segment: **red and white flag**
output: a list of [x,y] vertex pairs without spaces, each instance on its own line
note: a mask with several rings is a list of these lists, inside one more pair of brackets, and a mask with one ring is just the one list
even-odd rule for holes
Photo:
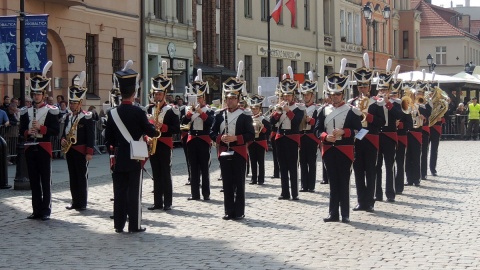
[[291,19],[292,17],[291,23],[291,27],[296,27],[296,0],[288,0],[285,5],[286,5],[289,10],[290,10],[291,14]]
[[280,20],[280,17],[282,12],[283,0],[277,0],[277,3],[274,9],[271,14],[271,16],[275,21],[278,24]]

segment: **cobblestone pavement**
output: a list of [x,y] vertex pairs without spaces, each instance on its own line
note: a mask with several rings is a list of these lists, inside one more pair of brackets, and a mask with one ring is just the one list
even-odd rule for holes
[[[64,208],[71,201],[65,160],[53,160],[53,203],[52,220],[44,222],[25,219],[31,212],[30,191],[0,190],[0,268],[5,269],[210,269],[447,269],[480,269],[479,218],[480,199],[476,142],[454,141],[441,141],[437,177],[429,176],[420,187],[406,187],[403,195],[398,195],[395,203],[378,202],[374,213],[351,212],[351,224],[322,222],[328,211],[328,186],[318,184],[315,193],[300,193],[300,201],[279,201],[280,180],[267,178],[264,186],[246,185],[247,197],[246,218],[242,221],[223,221],[223,195],[220,191],[218,160],[213,156],[211,168],[211,201],[186,201],[190,194],[190,186],[185,186],[186,171],[182,148],[174,149],[173,171],[174,179],[174,195],[173,210],[166,212],[162,210],[150,211],[146,209],[153,201],[152,182],[146,174],[143,186],[143,224],[148,230],[143,234],[116,234],[113,229],[113,222],[109,217],[112,213],[112,181],[107,167],[108,155],[95,156],[90,165],[89,198],[88,210],[81,212],[69,211]],[[267,154],[266,175],[272,175],[271,155]],[[351,207],[355,206],[356,194],[352,175]],[[15,168],[10,165],[9,174],[12,185]],[[320,161],[317,176],[321,179]]]

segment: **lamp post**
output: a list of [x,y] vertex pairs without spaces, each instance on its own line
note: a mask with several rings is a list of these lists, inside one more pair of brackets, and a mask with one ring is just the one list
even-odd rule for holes
[[436,66],[436,65],[433,61],[433,56],[432,58],[431,54],[428,54],[427,58],[426,58],[428,66],[429,66],[429,71],[430,73],[433,72]]
[[389,6],[385,6],[382,10],[380,4],[376,4],[374,8],[373,9],[372,4],[371,2],[367,2],[362,9],[363,15],[366,22],[367,30],[367,38],[369,41],[370,31],[370,27],[372,27],[374,32],[373,43],[373,69],[375,69],[375,57],[377,41],[377,23],[380,22],[376,20],[373,16],[376,11],[378,11],[382,13],[384,20],[385,21],[381,23],[386,23],[389,19],[390,18],[391,10]]

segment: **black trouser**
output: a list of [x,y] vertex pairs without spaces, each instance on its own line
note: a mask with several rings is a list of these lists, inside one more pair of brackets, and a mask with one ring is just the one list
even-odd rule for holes
[[25,154],[32,195],[32,202],[33,214],[37,216],[44,215],[51,215],[51,155],[38,145],[29,146],[29,147],[25,150]]
[[480,120],[476,119],[470,119],[468,122],[466,135],[467,137],[467,139],[474,138],[472,139],[477,139],[479,127],[479,124]]
[[171,170],[171,163],[172,151],[170,147],[163,143],[157,141],[157,148],[155,154],[150,156],[150,161],[153,175],[154,187],[154,206],[164,207],[162,206],[168,207],[172,205],[172,196],[173,192]]
[[383,160],[385,160],[386,181],[385,192],[387,199],[395,199],[394,173],[395,160],[396,148],[396,142],[385,134],[381,133],[379,135],[379,148],[376,169],[376,186],[375,197],[378,199],[383,199],[382,178],[382,172]]
[[412,135],[412,132],[407,132],[407,144],[408,146],[406,151],[405,166],[406,180],[408,184],[420,184],[420,168],[421,150],[422,146],[420,142]]
[[292,198],[298,197],[298,157],[299,151],[297,142],[285,136],[282,136],[276,140],[277,144],[277,150],[279,162],[280,170],[281,183],[282,189],[281,196],[285,198],[290,198],[289,181],[291,186],[291,192]]
[[421,150],[422,148],[421,161],[421,176],[422,178],[426,178],[427,174],[428,161],[429,143],[429,139],[430,135],[429,132],[422,130],[422,145]]
[[317,152],[318,146],[317,142],[312,139],[306,135],[302,135],[301,139],[300,150],[300,157],[301,179],[301,188],[304,190],[308,190],[312,191],[315,190],[316,174]]
[[113,172],[114,202],[114,229],[123,230],[127,219],[127,214],[129,219],[128,230],[133,231],[140,229],[142,214],[141,207],[141,203],[143,175],[141,169],[125,172]]
[[[378,150],[367,138],[363,138],[363,140],[357,140],[355,143],[355,158],[353,164],[357,194],[357,199],[358,203],[361,207],[365,207],[374,206],[375,202],[374,200],[376,177],[376,170],[377,156]],[[328,181],[331,181],[330,176]]]
[[196,199],[200,199],[200,173],[202,177],[202,194],[204,198],[210,198],[210,180],[209,176],[210,154],[210,146],[207,142],[202,139],[197,137],[198,138],[194,138],[187,143],[188,157],[190,161],[191,175],[191,194],[192,198]]
[[272,139],[271,137],[272,153],[272,157],[274,168],[273,177],[278,178],[280,174],[279,163],[278,155],[277,144],[275,137],[273,137]]
[[88,162],[85,155],[71,148],[66,154],[66,157],[69,174],[70,184],[70,188],[72,199],[71,206],[74,208],[81,208],[87,206],[88,186]]
[[225,214],[234,217],[242,217],[245,213],[245,189],[246,167],[246,160],[242,156],[235,152],[232,156],[226,157],[219,157],[220,166],[222,175],[223,186],[224,192],[224,202]]
[[436,169],[438,153],[438,149],[440,140],[441,133],[440,135],[434,128],[431,128],[430,139],[431,146],[430,153],[430,163],[429,167],[432,174],[436,174],[437,173]]
[[253,142],[249,145],[248,149],[251,166],[251,170],[252,174],[251,181],[252,183],[256,183],[263,184],[265,179],[265,153],[266,151],[264,147],[259,144],[255,142]]
[[322,159],[322,179],[325,183],[329,183],[328,178],[328,176],[325,163],[323,157]]
[[343,218],[349,218],[349,207],[350,209],[349,200],[350,180],[352,161],[346,155],[336,148],[332,146],[323,156],[327,171],[330,189],[329,210],[329,214],[334,218],[339,217],[339,206],[341,209],[341,214]]
[[185,156],[188,172],[188,182],[190,182],[191,178],[191,169],[188,156],[187,143],[188,135],[187,135],[183,137],[181,141],[182,141],[182,145]]
[[404,144],[399,141],[397,145],[396,156],[396,165],[395,186],[395,190],[397,194],[402,193],[404,189],[404,185],[405,163],[405,158],[406,148]]

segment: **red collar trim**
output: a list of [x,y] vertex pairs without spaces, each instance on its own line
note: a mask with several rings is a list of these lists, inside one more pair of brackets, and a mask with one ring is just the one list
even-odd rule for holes
[[131,105],[134,104],[130,101],[122,101],[121,104]]
[[37,109],[39,109],[47,105],[45,102],[42,102],[41,104],[37,106]]

